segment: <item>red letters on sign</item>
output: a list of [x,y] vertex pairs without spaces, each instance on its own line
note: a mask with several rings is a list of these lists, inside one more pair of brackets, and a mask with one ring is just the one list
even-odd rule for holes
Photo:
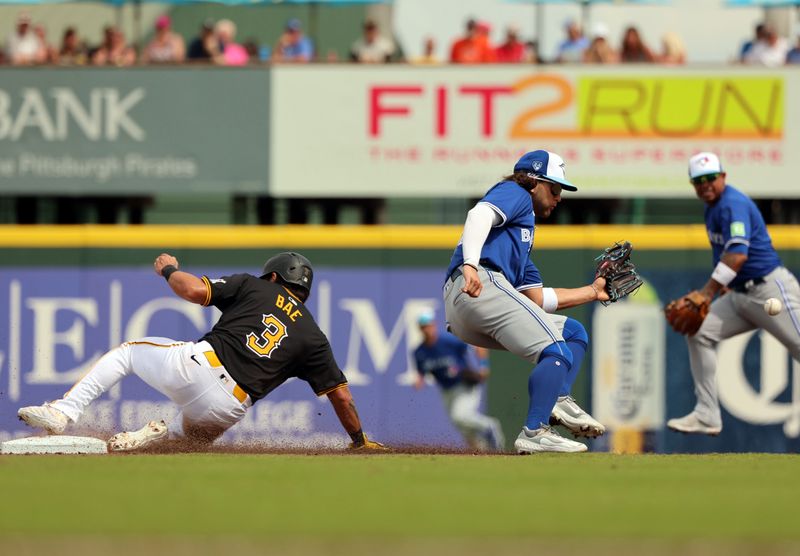
[[[433,126],[436,137],[441,138],[447,137],[449,133],[449,113],[451,101],[451,91],[445,86],[440,85],[433,88],[430,92],[425,90],[420,86],[374,86],[369,88],[369,136],[374,138],[382,135],[381,121],[387,116],[412,117],[411,110],[408,105],[386,105],[383,97],[387,95],[402,95],[423,96],[432,95],[431,101],[433,108]],[[480,132],[483,137],[490,137],[494,134],[495,114],[495,99],[500,95],[508,95],[513,94],[514,88],[506,86],[471,85],[458,87],[456,96],[461,97],[477,96],[479,101],[479,108],[477,112],[479,118]]]
[[484,137],[491,137],[493,132],[493,124],[494,120],[493,103],[494,96],[500,94],[510,94],[514,91],[511,87],[495,86],[467,86],[459,88],[459,92],[463,94],[474,94],[480,96],[482,103],[482,121],[481,132]]
[[422,87],[414,86],[388,86],[384,87],[372,87],[370,90],[370,126],[369,133],[371,137],[376,137],[380,135],[380,120],[383,115],[392,115],[405,116],[411,112],[407,106],[385,106],[381,104],[381,97],[387,94],[391,94],[418,95],[422,94]]

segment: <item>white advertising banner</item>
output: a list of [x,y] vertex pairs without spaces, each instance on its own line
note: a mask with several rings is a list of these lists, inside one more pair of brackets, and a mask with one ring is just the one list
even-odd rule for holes
[[607,67],[571,66],[411,67],[397,65],[377,68],[358,66],[274,67],[272,74],[270,188],[275,196],[362,197],[408,196],[453,197],[480,196],[501,177],[509,173],[520,154],[540,147],[561,154],[567,163],[567,179],[578,185],[581,195],[596,197],[692,197],[686,169],[688,156],[703,149],[720,154],[730,183],[755,197],[800,197],[795,168],[800,150],[800,103],[788,100],[800,98],[800,72],[749,68],[670,68],[661,66]]
[[641,304],[628,301],[617,303],[595,311],[593,319],[593,376],[592,412],[595,418],[613,430],[622,428],[642,430],[663,428],[665,404],[665,331],[663,314],[659,305],[652,303]]

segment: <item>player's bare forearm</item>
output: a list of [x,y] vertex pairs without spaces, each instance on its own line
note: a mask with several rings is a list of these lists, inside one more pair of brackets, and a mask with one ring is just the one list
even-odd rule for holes
[[[726,265],[737,274],[741,269],[749,257],[745,254],[739,253],[732,253],[724,252],[721,257],[720,261]],[[724,286],[712,278],[709,279],[700,292],[709,299],[713,299],[717,293],[720,293],[724,288]]]
[[[608,300],[608,295],[605,291],[605,279],[601,277],[597,277],[591,285],[575,288],[552,288],[558,300],[558,310],[566,309],[589,303],[596,301],[604,301]],[[543,297],[542,288],[530,288],[521,292],[528,297],[539,306],[543,306]]]
[[[187,272],[177,270],[169,275],[168,283],[174,293],[183,299],[198,304],[202,304],[207,297],[207,286],[199,277]],[[154,270],[158,276],[162,276],[164,269],[170,267],[179,268],[179,263],[175,257],[167,253],[163,253],[156,258],[154,262]]]
[[327,395],[341,424],[348,434],[352,435],[362,431],[362,426],[349,387],[346,385],[330,392]]
[[554,288],[556,294],[558,299],[558,310],[566,309],[589,303],[596,301],[607,301],[609,298],[605,290],[605,279],[599,276],[589,285],[577,288]]

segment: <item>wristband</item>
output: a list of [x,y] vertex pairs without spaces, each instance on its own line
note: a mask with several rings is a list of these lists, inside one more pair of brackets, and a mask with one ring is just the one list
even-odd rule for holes
[[542,288],[543,299],[542,306],[543,310],[548,313],[552,313],[556,311],[558,307],[558,299],[556,294],[553,288]]
[[162,268],[161,274],[165,279],[168,283],[170,277],[174,272],[178,271],[178,268],[173,265],[166,265],[166,266]]
[[716,266],[712,273],[711,278],[723,286],[728,286],[737,276],[738,273],[721,261]]

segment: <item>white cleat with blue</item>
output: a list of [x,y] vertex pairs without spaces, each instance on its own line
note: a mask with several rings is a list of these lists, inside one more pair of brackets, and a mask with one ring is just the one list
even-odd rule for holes
[[580,407],[571,396],[561,396],[558,399],[551,413],[551,424],[556,424],[561,425],[568,429],[571,433],[577,437],[588,437],[592,438],[597,437],[605,433],[605,427]]
[[579,442],[567,439],[561,436],[553,429],[547,425],[542,425],[540,428],[533,430],[524,427],[513,444],[518,454],[528,454],[546,452],[574,453],[587,451],[587,446]]

